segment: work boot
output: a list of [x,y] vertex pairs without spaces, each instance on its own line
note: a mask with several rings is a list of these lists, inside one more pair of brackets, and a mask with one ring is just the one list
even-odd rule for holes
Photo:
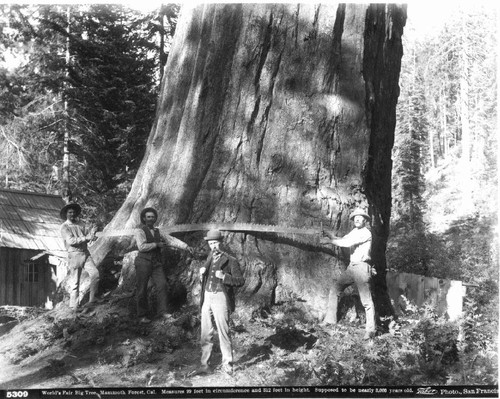
[[85,309],[90,309],[96,306],[96,304],[95,299],[94,301],[90,301],[86,303],[81,307]]
[[89,313],[91,311],[92,307],[91,307],[86,304],[82,306],[77,308],[76,311],[77,313],[82,315],[85,314]]
[[209,365],[205,364],[203,364],[195,371],[195,375],[209,374],[212,371]]
[[234,372],[232,365],[226,364],[224,366],[223,364],[220,370],[223,373],[229,376],[232,376]]
[[172,315],[168,313],[164,313],[160,316],[160,320],[161,318],[163,324],[170,323],[174,323],[177,319],[172,316]]
[[336,326],[337,326],[337,322],[329,320],[323,320],[319,325],[324,328],[332,328]]

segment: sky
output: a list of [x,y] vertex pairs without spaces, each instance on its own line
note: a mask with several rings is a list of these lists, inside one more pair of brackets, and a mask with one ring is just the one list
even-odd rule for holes
[[[444,1],[436,0],[432,1],[428,0],[410,0],[396,3],[406,3],[408,6],[408,17],[420,31],[432,30],[440,26],[450,13],[459,6],[465,7],[482,5],[493,8],[500,9],[496,1],[487,0],[471,1]],[[149,12],[159,8],[160,5],[168,3],[168,1],[154,0],[93,0],[85,3],[102,3],[106,4],[113,3],[121,3],[143,12]],[[171,2],[180,3],[220,3],[237,2],[242,3],[249,2],[254,3],[258,2],[269,3],[277,3],[281,1],[265,0],[239,1],[235,0],[219,0],[193,1],[180,0]],[[70,0],[43,0],[31,1],[23,0],[18,3],[57,4],[74,4],[83,3],[86,1]],[[310,1],[310,0],[296,1],[302,3],[320,3],[325,0]],[[0,4],[4,3],[16,3],[16,1],[8,1],[0,0]],[[355,3],[367,3],[370,1],[355,1]]]
[[[497,1],[478,0],[474,1],[448,1],[410,0],[405,2],[408,7],[408,12],[407,27],[411,26],[415,28],[414,33],[420,35],[431,35],[440,29],[451,14],[462,8],[483,6],[497,11],[497,18],[500,14],[500,7]],[[119,3],[127,5],[132,8],[145,13],[158,9],[160,5],[168,3],[168,1],[154,0],[93,0],[88,3]],[[75,4],[82,3],[85,1],[71,0],[38,0],[32,3],[42,4]],[[238,2],[234,0],[210,0],[206,1],[189,1],[191,3],[218,3]],[[276,3],[281,1],[264,0],[253,0],[251,1],[239,1],[242,3],[249,2],[256,3],[254,2]],[[14,65],[16,61],[7,54],[5,54],[9,65]],[[16,1],[7,2],[9,1],[0,0],[0,4],[11,3],[16,3]],[[180,0],[176,3],[187,3],[187,0]],[[30,3],[30,1],[24,0],[18,3]],[[299,3],[309,3],[309,0],[303,0]],[[404,34],[412,34],[408,28]],[[318,0],[313,3],[319,3],[326,0]],[[357,1],[358,4],[363,1]]]
[[[500,9],[497,1],[486,0],[472,1],[449,1],[410,0],[403,2],[396,2],[401,4],[406,3],[408,6],[408,19],[419,32],[423,32],[424,34],[431,33],[440,28],[452,12],[456,11],[460,7],[475,7],[482,5],[486,7]],[[131,0],[121,2],[139,11],[148,12],[157,9],[162,2],[158,0]],[[254,3],[258,2],[267,3],[277,3],[281,1],[263,0],[242,1],[220,0],[209,0],[207,1],[190,1],[190,3],[218,3],[237,2],[242,3],[249,2]],[[320,3],[327,0],[318,0],[312,2],[308,0],[296,1],[302,3]],[[369,1],[355,1],[355,3],[369,3]],[[177,3],[187,2],[181,0]],[[101,2],[110,2],[105,0]]]
[[407,10],[408,18],[407,22],[412,24],[418,32],[428,33],[432,33],[441,28],[444,23],[452,14],[461,10],[465,10],[473,8],[484,7],[493,11],[496,10],[498,19],[500,8],[498,1],[488,1],[484,0],[474,1],[457,1],[453,2],[447,1],[412,1],[405,2],[409,5]]

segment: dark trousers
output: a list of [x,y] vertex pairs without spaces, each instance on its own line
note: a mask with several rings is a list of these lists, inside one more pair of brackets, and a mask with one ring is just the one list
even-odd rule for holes
[[136,271],[137,293],[136,291],[137,299],[137,317],[144,317],[148,312],[148,282],[151,277],[156,291],[157,301],[157,310],[158,314],[164,314],[167,310],[167,283],[161,263],[157,262],[140,261],[135,263]]

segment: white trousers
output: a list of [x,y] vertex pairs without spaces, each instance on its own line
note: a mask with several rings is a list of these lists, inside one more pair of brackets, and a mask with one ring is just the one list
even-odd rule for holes
[[201,347],[202,351],[201,362],[202,366],[207,366],[211,355],[213,345],[212,341],[214,333],[214,327],[212,321],[213,316],[218,333],[223,365],[230,365],[233,360],[232,347],[229,329],[229,310],[224,292],[211,293],[213,292],[205,292],[201,313]]

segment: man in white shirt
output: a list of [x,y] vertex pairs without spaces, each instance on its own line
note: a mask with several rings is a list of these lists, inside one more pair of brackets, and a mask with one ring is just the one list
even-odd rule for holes
[[153,208],[146,208],[142,210],[140,217],[143,225],[137,229],[135,234],[135,238],[139,253],[135,259],[137,296],[137,315],[141,324],[146,324],[152,321],[147,317],[148,309],[148,282],[151,277],[156,290],[157,302],[157,313],[166,321],[172,321],[172,317],[167,311],[167,282],[163,270],[162,249],[169,247],[173,247],[193,253],[193,250],[184,242],[176,238],[166,234],[161,234],[158,228],[154,227],[158,217],[157,211]]
[[91,306],[95,303],[99,280],[99,272],[91,256],[87,247],[88,243],[95,239],[96,227],[88,228],[79,218],[81,211],[81,206],[75,203],[71,203],[64,206],[60,212],[60,216],[65,222],[61,225],[60,232],[66,246],[67,252],[70,294],[70,307],[76,309],[82,298],[83,294],[80,290],[80,280],[83,269],[85,269],[89,275],[90,279],[89,295],[89,303],[85,306]]
[[372,236],[370,231],[365,225],[371,221],[369,216],[363,209],[356,209],[350,216],[354,223],[354,229],[345,236],[341,238],[336,236],[324,230],[324,234],[330,238],[323,243],[329,243],[341,247],[345,247],[350,249],[350,262],[347,268],[334,282],[330,295],[327,313],[322,324],[337,324],[337,311],[338,301],[341,294],[346,287],[354,283],[356,284],[360,297],[361,302],[366,312],[366,328],[365,339],[370,339],[376,334],[374,306],[370,289],[370,283],[371,277],[374,272],[371,265],[371,248]]

